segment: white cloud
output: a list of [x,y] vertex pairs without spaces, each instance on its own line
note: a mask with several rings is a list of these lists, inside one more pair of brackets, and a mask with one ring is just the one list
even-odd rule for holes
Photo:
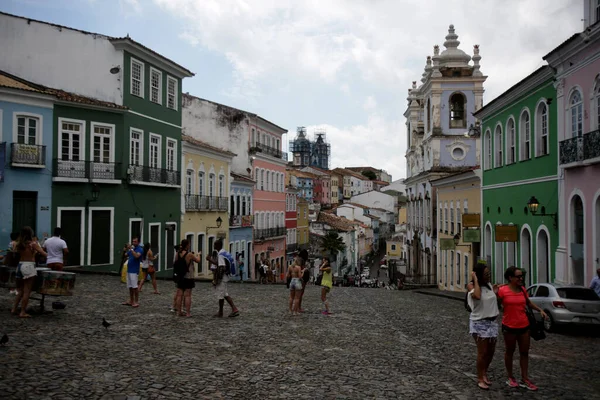
[[[489,101],[543,64],[541,57],[581,28],[583,6],[579,0],[531,0],[481,1],[445,0],[424,6],[420,0],[391,1],[309,0],[304,1],[286,0],[153,0],[157,5],[181,20],[180,37],[190,43],[222,54],[229,62],[234,72],[231,87],[224,91],[227,95],[256,104],[263,101],[261,89],[266,81],[305,82],[333,88],[329,101],[336,102],[336,97],[360,96],[357,101],[368,93],[380,99],[385,98],[379,93],[397,93],[398,102],[372,103],[368,100],[363,104],[366,112],[364,123],[344,128],[330,126],[334,157],[353,155],[377,167],[382,167],[381,162],[389,164],[388,170],[397,178],[405,163],[400,143],[404,143],[403,113],[407,91],[413,80],[420,81],[427,55],[431,55],[435,44],[442,46],[450,23],[454,24],[463,50],[472,55],[474,44],[479,44],[481,51],[481,71],[489,77],[485,85],[485,100]],[[376,106],[381,115],[390,115],[389,120],[370,114]],[[275,99],[279,103],[287,101],[294,108],[294,97]],[[301,125],[303,121],[289,121],[290,126]],[[265,115],[269,119],[277,121],[278,115]],[[393,142],[399,145],[387,154]],[[384,149],[375,147],[370,143],[380,143]],[[138,5],[138,0],[121,0]]]
[[365,101],[363,105],[363,109],[367,111],[369,111],[374,110],[377,106],[377,102],[373,96],[368,96]]

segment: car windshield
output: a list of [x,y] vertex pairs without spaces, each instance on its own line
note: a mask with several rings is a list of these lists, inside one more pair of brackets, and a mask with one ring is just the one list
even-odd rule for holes
[[584,288],[560,288],[556,290],[561,298],[577,300],[600,300],[598,296],[592,289]]

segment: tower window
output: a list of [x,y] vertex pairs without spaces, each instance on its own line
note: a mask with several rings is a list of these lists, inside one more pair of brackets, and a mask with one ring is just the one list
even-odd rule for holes
[[466,128],[466,122],[465,107],[466,99],[462,93],[454,93],[450,98],[450,128]]

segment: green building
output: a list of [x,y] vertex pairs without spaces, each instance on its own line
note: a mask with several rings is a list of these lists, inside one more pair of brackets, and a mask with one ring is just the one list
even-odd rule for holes
[[[558,235],[555,217],[558,206],[558,179],[556,90],[553,85],[553,73],[550,67],[543,66],[496,98],[474,114],[481,121],[482,143],[481,158],[483,170],[482,189],[482,231],[483,255],[487,260],[496,283],[504,282],[503,273],[510,266],[522,267],[527,272],[525,284],[554,281],[555,275],[555,251],[558,241]],[[529,205],[531,198],[537,199],[538,209]]]
[[[93,270],[117,271],[120,266],[122,248],[134,236],[139,236],[143,243],[151,243],[154,253],[159,252],[157,270],[163,275],[172,265],[174,245],[178,243],[181,214],[180,176],[182,119],[181,96],[182,78],[194,76],[190,71],[128,38],[102,38],[112,44],[113,55],[119,60],[119,66],[109,72],[121,77],[122,105],[101,101],[94,104],[70,103],[56,105],[54,111],[54,133],[52,198],[52,226],[61,226],[70,251],[67,264]],[[90,57],[101,56],[92,52]]]

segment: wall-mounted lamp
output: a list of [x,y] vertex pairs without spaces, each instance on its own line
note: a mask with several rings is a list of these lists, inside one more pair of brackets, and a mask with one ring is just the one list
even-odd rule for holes
[[453,238],[455,246],[456,247],[462,246],[465,247],[469,247],[470,250],[468,251],[471,251],[471,244],[459,244],[460,240],[460,234],[455,234]]
[[543,207],[542,208],[543,213],[537,214],[537,213],[539,206],[539,202],[536,198],[535,196],[532,196],[528,202],[527,205],[529,212],[534,216],[548,216],[552,218],[553,220],[553,225],[555,229],[558,229],[558,214],[556,213],[545,213],[545,211]]
[[91,191],[92,197],[91,199],[86,199],[86,203],[85,207],[88,208],[90,204],[91,203],[97,201],[99,197],[100,192],[99,188],[97,184],[94,184]]
[[119,73],[120,71],[120,66],[116,66],[112,67],[109,71],[110,73],[114,75]]
[[216,220],[216,226],[208,227],[206,229],[207,234],[209,230],[212,229],[218,229],[220,228],[222,224],[222,220],[221,217],[218,217]]

